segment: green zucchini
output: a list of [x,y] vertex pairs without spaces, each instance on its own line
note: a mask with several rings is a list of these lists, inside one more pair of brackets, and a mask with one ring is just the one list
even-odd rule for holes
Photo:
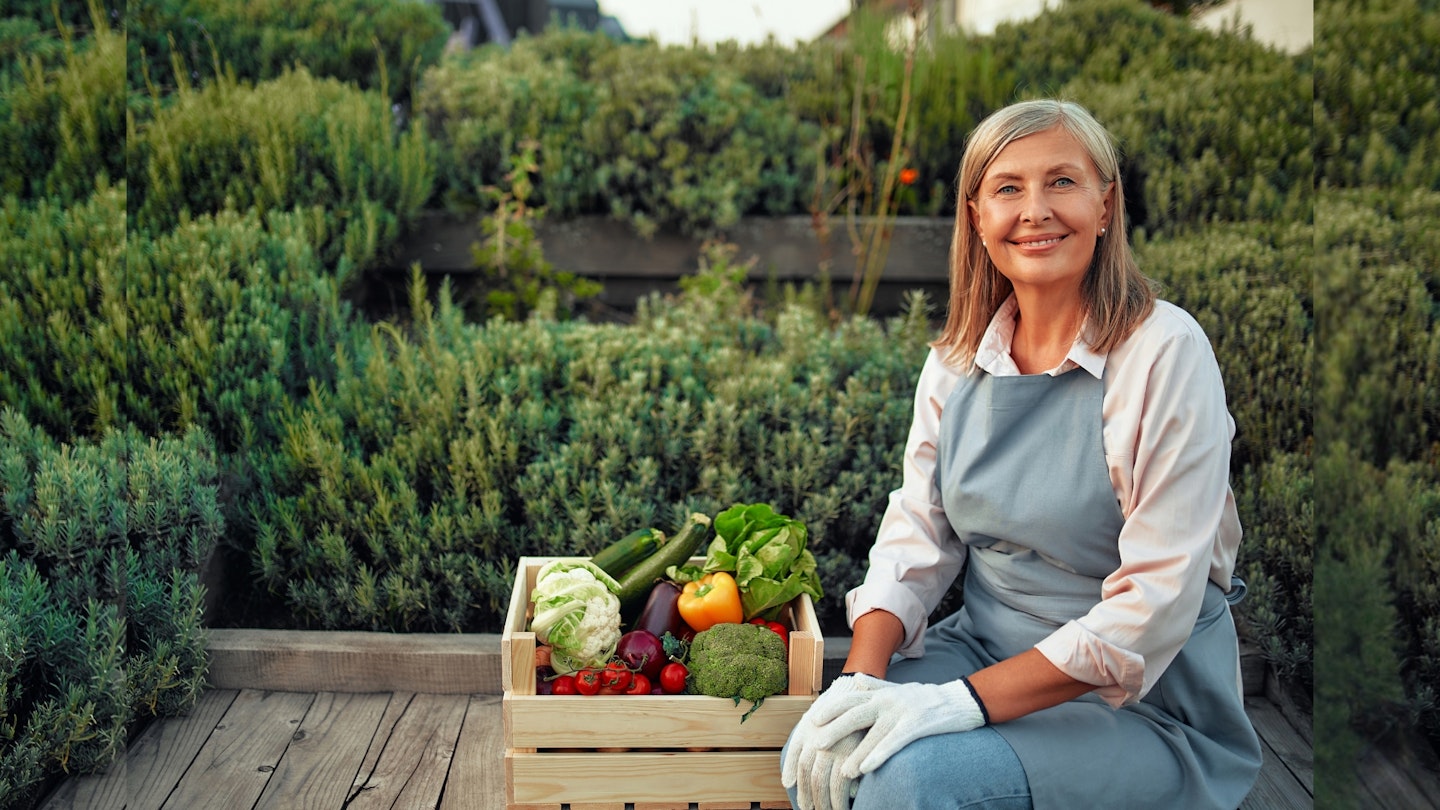
[[592,562],[613,577],[619,578],[625,572],[657,551],[665,540],[665,535],[655,527],[635,530],[596,553],[592,558]]
[[656,580],[663,578],[668,567],[675,565],[682,565],[702,547],[710,531],[712,519],[699,512],[691,514],[686,524],[657,551],[619,577],[620,589],[617,594],[621,602],[622,616],[643,606]]

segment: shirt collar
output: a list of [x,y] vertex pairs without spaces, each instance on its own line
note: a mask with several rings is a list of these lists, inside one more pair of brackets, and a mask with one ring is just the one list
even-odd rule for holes
[[[1002,304],[993,317],[975,353],[974,365],[990,374],[998,376],[1016,376],[1021,375],[1010,354],[1019,304],[1012,293]],[[1056,376],[1080,367],[1098,379],[1103,379],[1106,356],[1093,350],[1085,338],[1086,329],[1082,329],[1063,360],[1056,368],[1045,373]]]

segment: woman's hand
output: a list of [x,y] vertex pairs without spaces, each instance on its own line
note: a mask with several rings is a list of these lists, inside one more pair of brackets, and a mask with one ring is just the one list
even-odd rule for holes
[[860,731],[821,742],[822,733],[817,724],[817,718],[828,718],[843,714],[859,705],[870,692],[893,685],[888,682],[860,673],[846,673],[836,678],[808,709],[791,733],[782,764],[782,786],[796,789],[798,806],[803,810],[846,810],[849,805],[850,791],[854,778],[842,774],[842,766],[860,743],[863,735]]
[[985,710],[965,678],[940,684],[922,683],[891,684],[881,681],[884,687],[861,695],[845,704],[834,702],[813,706],[813,745],[825,749],[862,732],[864,736],[839,766],[843,778],[854,779],[873,771],[911,742],[932,735],[970,731],[985,725],[987,721]]

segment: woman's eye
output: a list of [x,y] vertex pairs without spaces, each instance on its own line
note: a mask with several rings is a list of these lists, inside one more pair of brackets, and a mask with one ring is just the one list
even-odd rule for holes
[[1067,177],[1059,177],[1054,183],[1058,186],[1067,186],[1074,185],[1074,181]]
[[997,189],[997,193],[1006,194],[1014,193],[1018,191],[1018,187],[1012,184],[1007,184]]

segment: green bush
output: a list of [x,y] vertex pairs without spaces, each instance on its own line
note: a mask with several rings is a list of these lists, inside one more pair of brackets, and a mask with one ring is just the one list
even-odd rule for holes
[[304,393],[311,379],[328,379],[329,349],[348,322],[333,281],[323,273],[306,236],[307,217],[277,213],[266,230],[256,214],[225,213],[192,221],[157,239],[125,231],[124,186],[100,189],[84,204],[62,209],[44,201],[32,209],[11,202],[0,209],[0,340],[7,349],[0,357],[0,400],[65,442],[132,424],[151,436],[201,425],[229,452],[270,446],[277,438],[278,411]]
[[128,82],[133,92],[143,93],[148,83],[170,90],[189,84],[205,84],[222,78],[225,71],[250,84],[275,79],[301,65],[317,77],[328,77],[366,90],[384,91],[390,100],[405,101],[423,69],[438,60],[450,31],[437,4],[412,0],[157,0],[132,5],[127,16]]
[[1440,601],[1434,585],[1440,551],[1440,482],[1434,468],[1440,445],[1440,379],[1440,299],[1440,243],[1432,226],[1440,207],[1440,143],[1436,139],[1436,99],[1440,70],[1434,51],[1436,4],[1431,0],[1408,0],[1384,4],[1334,0],[1317,6],[1315,110],[1318,205],[1315,249],[1317,330],[1322,336],[1316,382],[1316,440],[1326,453],[1316,464],[1316,498],[1320,529],[1315,559],[1317,647],[1316,662],[1318,807],[1349,807],[1358,799],[1355,754],[1396,727],[1422,729],[1440,743],[1440,710],[1434,687],[1440,672]]
[[25,200],[52,196],[66,203],[85,199],[101,177],[117,183],[125,177],[125,151],[117,146],[125,141],[125,118],[123,82],[124,36],[104,26],[87,39],[63,42],[63,57],[53,65],[43,52],[30,52],[17,62],[19,77],[0,82],[0,196],[16,195]]
[[[659,227],[695,234],[727,228],[747,214],[795,211],[800,192],[796,167],[806,163],[804,129],[779,99],[767,99],[708,51],[641,44],[558,48],[522,37],[509,51],[492,48],[448,59],[426,75],[416,109],[431,122],[445,158],[441,174],[451,184],[444,191],[452,201],[473,202],[479,186],[493,185],[514,168],[508,161],[527,140],[538,144],[537,200],[557,217],[603,210],[649,234]],[[579,62],[565,58],[576,49],[587,57]],[[571,43],[588,35],[569,33]]]
[[[448,56],[426,73],[414,106],[416,115],[424,118],[437,143],[437,192],[450,206],[472,208],[486,203],[482,189],[501,185],[505,176],[516,169],[512,160],[528,142],[536,145],[537,173],[534,202],[559,217],[595,210],[601,204],[594,174],[599,160],[590,155],[581,133],[585,120],[595,114],[595,88],[587,81],[589,66],[602,53],[618,47],[609,37],[562,31],[554,37],[521,37],[508,52],[494,47]],[[581,58],[554,43],[584,44]]]
[[[634,528],[653,525],[672,532],[692,510],[712,514],[738,501],[764,501],[808,523],[829,589],[853,585],[888,491],[895,486],[926,329],[922,315],[890,327],[857,318],[833,330],[802,309],[790,309],[774,324],[715,310],[706,300],[648,304],[634,326],[493,322],[481,329],[463,324],[444,290],[434,311],[417,285],[412,325],[406,332],[387,324],[357,335],[335,358],[340,372],[333,392],[314,396],[286,419],[287,436],[271,473],[276,484],[255,516],[259,527],[255,563],[260,583],[284,599],[288,610],[303,626],[403,630],[494,630],[507,605],[514,558],[523,555],[589,554]],[[831,627],[843,621],[839,599],[820,607]]]
[[27,419],[58,437],[97,436],[106,429],[123,425],[128,415],[120,412],[123,397],[140,398],[139,407],[152,408],[150,389],[126,390],[130,351],[125,279],[125,196],[123,186],[99,188],[87,201],[68,208],[43,200],[32,209],[11,198],[0,206],[0,343],[7,349],[0,355],[0,403],[20,410]]
[[385,97],[328,79],[317,78],[301,68],[251,87],[223,77],[198,90],[183,89],[127,142],[130,158],[129,205],[135,231],[153,236],[167,232],[186,220],[229,209],[243,212],[253,207],[265,218],[273,212],[301,211],[325,267],[333,269],[343,285],[354,271],[369,268],[390,249],[430,195],[434,179],[424,127],[418,121],[399,132]]
[[1369,188],[1324,190],[1317,207],[1316,280],[1317,323],[1324,338],[1315,389],[1317,403],[1316,440],[1329,456],[1315,471],[1321,528],[1315,557],[1317,646],[1316,653],[1317,759],[1326,773],[1324,791],[1339,808],[1355,793],[1354,754],[1394,726],[1419,727],[1440,740],[1440,708],[1433,688],[1440,671],[1436,630],[1440,625],[1440,597],[1434,585],[1440,554],[1440,484],[1433,466],[1440,440],[1440,337],[1436,242],[1429,230],[1440,204],[1436,191]]
[[197,430],[178,438],[148,439],[135,430],[107,432],[99,441],[61,446],[13,410],[0,410],[0,617],[0,793],[6,807],[23,807],[50,775],[101,771],[123,753],[128,733],[144,718],[169,716],[189,710],[201,692],[208,663],[201,617],[203,591],[198,582],[199,568],[225,529],[217,496],[217,456],[212,444]]
[[1237,609],[1246,637],[1255,641],[1280,678],[1296,695],[1310,695],[1315,682],[1314,651],[1315,647],[1313,562],[1316,537],[1313,463],[1309,453],[1279,453],[1255,467],[1248,467],[1231,479],[1238,509],[1244,520],[1244,535],[1236,571],[1247,583],[1248,593]]
[[1440,191],[1440,53],[1433,44],[1440,40],[1440,6],[1431,0],[1398,0],[1381,4],[1356,0],[1329,0],[1316,6],[1315,31],[1323,46],[1316,54],[1315,150],[1318,162],[1318,177],[1331,186],[1377,185],[1392,188],[1426,188]]

